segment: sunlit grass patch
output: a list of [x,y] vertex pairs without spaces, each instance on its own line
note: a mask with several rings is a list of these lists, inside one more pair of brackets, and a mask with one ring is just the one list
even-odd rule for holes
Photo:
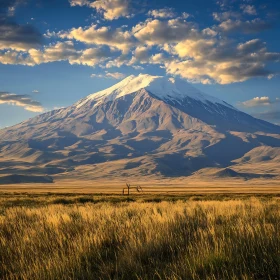
[[[0,198],[0,279],[279,279],[280,271],[280,200],[276,197],[265,198],[249,196],[228,200],[228,196],[215,201],[212,196],[208,200],[200,195],[198,200],[192,198],[196,196],[181,197],[177,202],[174,197],[136,196],[131,197],[91,195],[58,195],[32,197],[38,204],[6,206],[5,201],[12,201],[12,197]],[[20,196],[15,199],[32,199]]]

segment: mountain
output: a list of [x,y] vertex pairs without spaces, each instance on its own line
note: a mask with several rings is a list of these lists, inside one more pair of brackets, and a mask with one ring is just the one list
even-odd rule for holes
[[280,141],[280,127],[253,117],[240,111],[224,101],[202,93],[183,80],[158,76],[140,75],[130,76],[108,89],[92,94],[69,107],[45,113],[14,126],[0,130],[0,174],[12,174],[53,175],[60,178],[72,176],[88,179],[107,177],[138,176],[170,177],[189,176],[204,168],[222,168],[242,165],[256,149],[267,148],[262,150],[262,159],[276,163],[276,172],[280,164],[270,154],[279,153]]

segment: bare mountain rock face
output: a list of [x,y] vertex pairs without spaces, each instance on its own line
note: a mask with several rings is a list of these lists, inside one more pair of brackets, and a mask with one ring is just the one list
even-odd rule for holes
[[254,163],[262,161],[271,161],[279,166],[280,127],[253,117],[218,99],[202,93],[186,82],[178,79],[145,75],[130,76],[112,87],[84,98],[72,106],[46,113],[9,128],[0,130],[0,174],[44,174],[66,176],[83,176],[90,179],[101,177],[132,176],[159,176],[163,177],[188,176],[199,170],[210,167],[221,168],[237,166],[246,162]]

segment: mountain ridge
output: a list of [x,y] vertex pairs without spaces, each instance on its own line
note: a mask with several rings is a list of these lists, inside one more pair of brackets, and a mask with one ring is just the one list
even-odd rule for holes
[[[131,76],[110,88],[82,99],[71,106],[43,114],[12,127],[0,130],[0,162],[9,159],[19,164],[14,168],[0,167],[0,174],[36,172],[44,174],[52,168],[59,171],[60,176],[71,176],[76,168],[83,166],[87,166],[92,169],[92,177],[96,176],[95,172],[99,172],[98,166],[106,166],[111,170],[107,176],[123,176],[120,174],[140,174],[150,176],[189,176],[200,169],[213,167],[223,168],[240,164],[238,160],[257,147],[265,146],[275,148],[280,147],[280,127],[254,118],[238,110],[223,101],[208,96],[197,91],[197,98],[193,98],[197,90],[185,82],[163,77],[153,76],[141,75],[137,77]],[[277,153],[278,149],[268,150],[271,158],[271,153]],[[181,94],[177,93],[180,88]]]

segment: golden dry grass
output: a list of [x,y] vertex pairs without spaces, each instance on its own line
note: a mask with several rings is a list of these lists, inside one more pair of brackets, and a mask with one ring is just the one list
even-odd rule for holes
[[0,279],[280,279],[280,199],[276,196],[232,196],[228,195],[214,196],[184,196],[180,197],[134,196],[129,199],[120,196],[64,195],[20,195],[2,194],[0,201]]

